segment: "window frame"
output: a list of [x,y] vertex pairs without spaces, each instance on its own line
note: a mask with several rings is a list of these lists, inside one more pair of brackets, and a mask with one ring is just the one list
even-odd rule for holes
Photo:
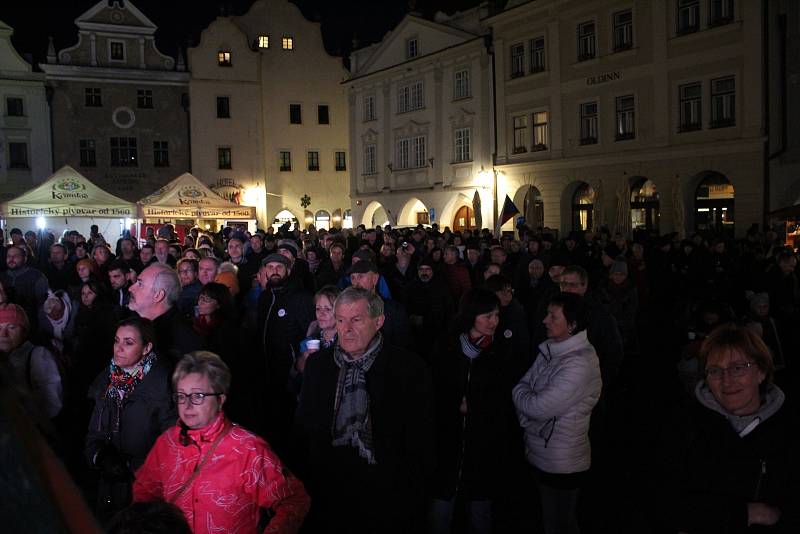
[[418,80],[398,87],[397,92],[397,114],[425,109],[425,93],[423,80]]
[[[595,20],[588,20],[578,24],[577,29],[577,61],[587,61],[598,57],[597,42],[597,24]],[[588,27],[591,24],[591,32],[585,32],[584,28]]]
[[96,141],[93,139],[79,139],[79,163],[80,167],[97,167],[97,158]]
[[364,145],[364,175],[373,175],[377,174],[377,145],[373,143]]
[[217,57],[217,63],[219,67],[232,67],[232,54],[230,50],[218,50]]
[[294,49],[293,40],[293,36],[292,36],[284,35],[286,36],[282,36],[281,40],[282,50],[287,51],[293,51]]
[[[633,9],[629,8],[612,13],[612,39],[614,52],[620,52],[632,49],[634,46],[634,16]],[[628,15],[630,18],[628,22],[619,23],[617,18],[622,15]],[[619,34],[622,29],[622,35]]]
[[471,72],[469,67],[464,67],[454,71],[453,76],[453,99],[457,100],[469,98],[472,96],[471,89]]
[[138,148],[138,141],[136,137],[124,136],[112,136],[109,138],[110,160],[110,167],[139,167]]
[[292,172],[292,158],[290,150],[279,150],[279,172]]
[[[624,141],[636,139],[636,99],[634,94],[619,95],[615,97],[615,141]],[[630,101],[630,107],[627,107],[627,103],[622,101]],[[620,107],[624,104],[625,108]]]
[[335,151],[334,154],[335,171],[340,172],[347,170],[346,165],[346,151]]
[[302,124],[302,104],[297,104],[289,103],[289,124],[291,125],[295,124],[300,125]]
[[157,168],[165,168],[170,167],[169,156],[169,144],[167,140],[153,140],[153,166]]
[[[700,30],[700,0],[675,0],[676,12],[676,35],[680,36],[695,33]],[[688,21],[684,25],[682,19],[684,13],[688,13]],[[695,20],[692,22],[692,17]]]
[[330,118],[329,105],[323,104],[318,104],[318,125],[330,125]]
[[[6,96],[6,117],[26,117],[25,113],[26,109],[24,97],[16,96]],[[12,101],[19,104],[19,109],[17,114],[16,106],[11,105]]]
[[525,48],[524,43],[515,43],[510,46],[510,76],[512,79],[521,77],[525,75],[525,68],[524,64]]
[[[735,7],[734,0],[709,0],[709,27],[715,27],[725,25],[731,23],[735,20]],[[719,13],[715,13],[715,7],[717,5],[721,8]],[[729,11],[726,16],[725,11]]]
[[[530,72],[534,73],[545,72],[547,63],[546,58],[546,42],[543,36],[533,38],[529,40],[530,59]],[[542,46],[536,46],[540,42]]]
[[[127,44],[124,40],[116,39],[108,39],[108,61],[111,63],[125,63],[127,60]],[[121,58],[115,58],[113,53],[115,45],[121,45],[121,49],[122,53]]]
[[[532,131],[532,139],[531,152],[537,152],[549,150],[549,111],[545,110],[540,110],[532,113],[531,117]],[[545,122],[537,122],[537,116],[540,116],[544,114]]]
[[[710,112],[711,110],[710,125],[711,129],[723,128],[736,126],[736,93],[737,91],[735,74],[716,78],[710,79],[710,92],[711,96],[710,103]],[[730,81],[732,88],[724,90],[718,90],[716,84]],[[721,102],[724,107],[723,113],[727,112],[729,117],[718,117],[718,102]]]
[[154,109],[153,94],[152,89],[137,89],[137,109]]
[[416,58],[419,54],[418,43],[418,39],[415,35],[415,37],[411,37],[406,40],[405,53],[406,51],[406,60],[410,60]]
[[[702,130],[702,97],[703,91],[702,82],[698,81],[678,85],[679,114],[678,119],[678,133]],[[696,121],[692,122],[686,120],[686,113],[687,105],[690,110],[689,115],[696,115]],[[690,89],[696,89],[698,93],[694,96],[686,96],[685,91]]]
[[217,160],[219,170],[232,170],[232,148],[229,146],[217,146],[218,158],[218,162]]
[[268,49],[269,47],[269,36],[267,35],[262,35],[264,34],[257,36],[257,45],[259,49]]
[[472,145],[471,127],[461,127],[453,130],[453,137],[454,163],[460,163],[472,161],[472,153],[471,149]]
[[512,133],[513,145],[512,154],[522,154],[528,152],[528,116],[526,114],[512,116],[511,122],[512,126]]
[[102,107],[102,88],[96,87],[86,87],[84,91],[84,107]]
[[231,119],[230,104],[230,96],[218,95],[216,98],[216,118],[221,119]]
[[362,98],[362,102],[363,106],[362,111],[362,122],[372,121],[377,119],[376,108],[376,100],[375,95],[364,95]]
[[[29,144],[27,141],[17,140],[8,140],[8,170],[26,170],[30,169],[30,163]],[[22,158],[18,158],[21,154]]]
[[315,172],[320,171],[319,151],[313,151],[309,150],[307,153],[307,167],[308,171],[312,171]]

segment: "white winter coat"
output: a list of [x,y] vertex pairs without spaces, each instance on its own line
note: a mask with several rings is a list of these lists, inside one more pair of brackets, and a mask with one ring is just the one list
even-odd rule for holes
[[591,451],[588,432],[591,413],[600,396],[602,384],[598,357],[584,330],[559,343],[549,339],[539,346],[540,353],[534,363],[513,391],[513,400],[520,423],[525,433],[527,460],[542,471],[561,474],[581,472],[589,469],[591,462]]

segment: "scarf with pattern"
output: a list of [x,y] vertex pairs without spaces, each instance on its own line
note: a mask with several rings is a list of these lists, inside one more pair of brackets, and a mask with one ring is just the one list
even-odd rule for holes
[[143,379],[150,370],[157,360],[156,352],[152,351],[128,371],[117,365],[112,358],[109,368],[109,384],[106,391],[106,397],[121,405],[124,397],[130,394]]

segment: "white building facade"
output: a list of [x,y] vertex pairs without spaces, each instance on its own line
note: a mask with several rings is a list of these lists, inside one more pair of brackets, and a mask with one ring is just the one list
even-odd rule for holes
[[43,74],[32,72],[32,66],[17,53],[11,42],[13,28],[0,21],[0,101],[2,108],[0,119],[0,200],[7,200],[40,183],[52,174],[51,126]]
[[276,226],[288,221],[304,228],[310,223],[323,228],[347,226],[350,207],[347,168],[351,164],[347,142],[347,106],[342,81],[348,76],[340,58],[330,56],[324,48],[319,24],[305,19],[297,7],[284,0],[257,0],[244,16],[218,18],[203,31],[200,43],[187,51],[190,72],[192,168],[195,175],[224,196],[243,199],[241,203],[257,207],[259,227]]
[[492,99],[491,62],[480,20],[483,11],[479,8],[448,17],[440,14],[432,22],[412,13],[408,15],[378,43],[351,53],[351,76],[346,85],[348,89],[351,154],[350,186],[355,224],[376,225],[415,225],[419,223],[436,223],[458,229],[475,227],[474,200],[476,192],[481,200],[480,216],[484,222],[492,218],[492,181],[485,179],[492,167]]

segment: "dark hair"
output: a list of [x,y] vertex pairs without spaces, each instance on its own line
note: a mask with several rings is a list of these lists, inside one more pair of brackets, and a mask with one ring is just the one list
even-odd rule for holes
[[588,274],[586,270],[582,267],[578,265],[568,265],[562,273],[562,277],[568,274],[576,274],[579,278],[582,285],[588,285]]
[[749,328],[728,323],[720,326],[713,330],[703,342],[698,355],[698,360],[701,370],[705,370],[709,356],[713,353],[728,351],[736,351],[740,352],[753,361],[765,377],[760,386],[760,391],[764,392],[772,384],[774,373],[774,366],[770,350],[759,336]]
[[110,271],[118,270],[122,272],[122,273],[126,275],[131,271],[129,264],[124,260],[118,259],[111,262],[108,267],[107,272],[112,272]]
[[105,300],[106,294],[104,286],[97,282],[97,280],[91,278],[86,281],[81,283],[80,290],[82,291],[83,286],[88,286],[91,291],[96,295],[98,300]]
[[204,295],[212,299],[216,300],[219,305],[219,309],[214,313],[226,319],[235,319],[235,310],[233,300],[228,287],[223,284],[216,282],[209,282],[202,287],[198,297]]
[[485,281],[484,286],[485,288],[495,293],[504,289],[504,288],[512,286],[512,282],[510,278],[502,274],[496,274],[491,276]]
[[587,321],[584,296],[571,293],[561,292],[553,295],[548,302],[548,306],[556,306],[560,308],[568,324],[575,324],[575,328],[571,332],[573,335],[587,328]]
[[478,287],[469,290],[464,294],[460,302],[458,312],[454,320],[453,325],[456,331],[460,333],[468,332],[474,325],[476,316],[489,313],[500,308],[500,303],[498,297],[490,290]]
[[149,243],[146,243],[142,245],[141,250],[148,249],[149,249],[154,252],[154,247],[153,245]]
[[191,530],[182,511],[176,505],[160,500],[143,502],[136,502],[118,512],[111,520],[106,531],[109,534],[191,534]]
[[199,269],[199,261],[192,258],[182,258],[177,261],[176,266],[179,270],[182,265],[189,265],[192,269],[195,275],[197,274]]
[[133,327],[138,331],[144,345],[152,342],[155,346],[156,341],[155,330],[153,324],[150,320],[140,317],[132,317],[123,320],[118,323],[115,331],[122,327]]

